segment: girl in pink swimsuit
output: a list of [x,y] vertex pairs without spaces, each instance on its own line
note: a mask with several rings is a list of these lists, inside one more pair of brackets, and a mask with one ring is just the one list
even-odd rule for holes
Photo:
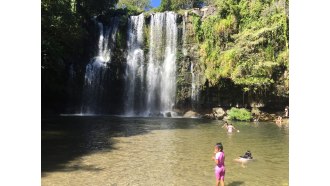
[[217,186],[222,185],[220,186],[224,186],[225,167],[224,163],[225,159],[225,156],[223,151],[223,147],[222,143],[218,143],[215,145],[214,154],[215,154],[212,158],[215,162],[216,166],[215,167],[216,185]]

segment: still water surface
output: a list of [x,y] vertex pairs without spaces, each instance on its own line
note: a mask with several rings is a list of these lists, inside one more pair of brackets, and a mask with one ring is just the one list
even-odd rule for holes
[[[87,185],[106,186],[136,185],[151,186],[155,185],[200,186],[215,185],[214,164],[211,159],[215,142],[222,142],[224,146],[226,171],[225,186],[271,186],[288,185],[289,179],[289,164],[288,160],[289,144],[289,127],[279,127],[272,123],[232,122],[235,127],[239,129],[239,133],[228,134],[222,127],[223,122],[198,119],[134,118],[124,118],[109,116],[65,116],[59,117],[42,119],[42,170],[41,181],[43,186],[57,185],[62,186],[78,186]],[[243,154],[246,150],[250,150],[255,160],[247,164],[245,168],[232,160]]]

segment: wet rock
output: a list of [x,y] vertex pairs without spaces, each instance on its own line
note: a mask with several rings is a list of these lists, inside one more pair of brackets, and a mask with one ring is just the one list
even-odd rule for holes
[[171,112],[166,112],[165,115],[167,117],[172,117]]
[[206,114],[201,117],[204,119],[215,119],[214,115],[212,114]]

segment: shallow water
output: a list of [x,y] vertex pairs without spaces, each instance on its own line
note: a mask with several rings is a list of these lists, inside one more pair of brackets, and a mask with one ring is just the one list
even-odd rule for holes
[[[214,164],[211,159],[215,142],[222,142],[224,146],[226,171],[225,180],[225,185],[232,186],[257,186],[288,185],[289,179],[289,164],[288,160],[289,144],[289,131],[287,127],[279,127],[272,123],[232,122],[235,127],[239,129],[239,133],[228,134],[222,127],[222,121],[214,121],[198,119],[134,118],[122,118],[110,116],[63,116],[61,117],[42,119],[42,185],[46,186],[51,185],[108,185],[112,186],[129,185],[176,185],[180,186],[191,185],[202,186],[215,184]],[[232,161],[247,150],[251,150],[254,160],[243,167],[239,163]]]

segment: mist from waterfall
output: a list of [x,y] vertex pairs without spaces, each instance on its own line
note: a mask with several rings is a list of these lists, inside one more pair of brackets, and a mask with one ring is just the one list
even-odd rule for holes
[[107,72],[107,66],[111,61],[111,50],[113,49],[117,31],[118,29],[119,17],[113,17],[110,21],[110,26],[105,26],[100,22],[94,20],[98,27],[99,31],[99,36],[98,49],[97,56],[93,57],[86,67],[85,74],[85,78],[83,90],[83,97],[81,109],[81,113],[92,114],[98,113],[100,109],[99,106],[102,101],[104,94],[104,79]]

